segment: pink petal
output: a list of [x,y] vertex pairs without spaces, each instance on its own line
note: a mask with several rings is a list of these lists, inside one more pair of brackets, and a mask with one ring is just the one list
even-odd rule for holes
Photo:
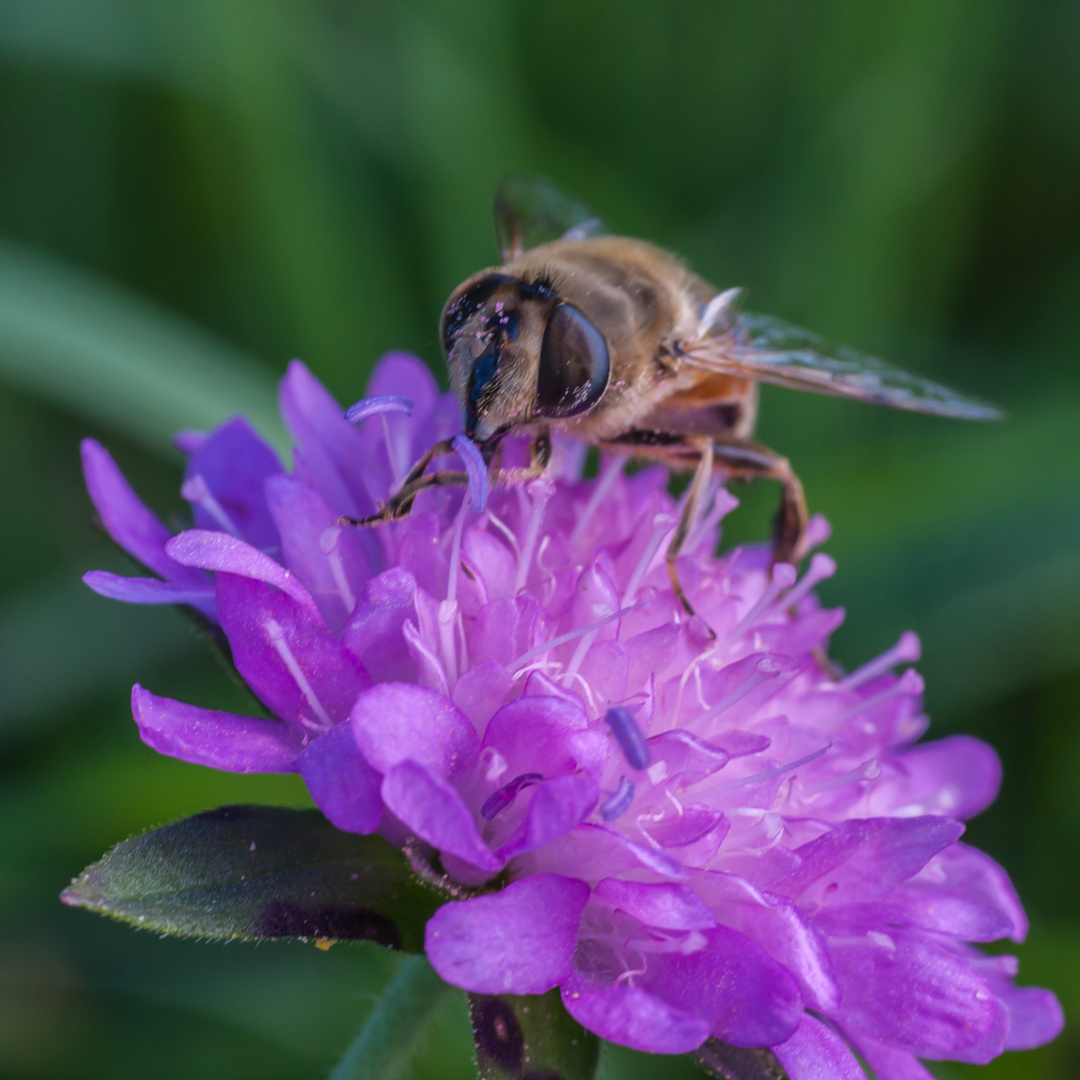
[[309,590],[328,625],[337,632],[344,626],[370,573],[359,530],[336,524],[337,516],[317,491],[294,477],[276,476],[266,480],[266,498],[280,537],[283,561]]
[[891,778],[883,777],[874,787],[870,795],[871,812],[877,814],[942,814],[966,820],[981,812],[995,800],[1001,782],[1002,772],[1000,760],[995,750],[982,740],[963,735],[954,735],[935,741],[917,745],[891,759],[903,770],[902,774]]
[[562,999],[567,1010],[579,1023],[603,1039],[647,1053],[664,1054],[684,1054],[696,1048],[710,1036],[709,1023],[701,1017],[673,1006],[640,988],[625,985],[605,990],[579,989],[573,979],[562,987]]
[[296,441],[303,468],[298,467],[297,474],[321,492],[336,513],[362,518],[375,511],[374,502],[367,488],[370,457],[361,434],[344,419],[342,408],[302,362],[293,360],[280,384],[279,403],[286,425]]
[[91,571],[83,575],[83,582],[97,593],[105,597],[130,603],[147,604],[188,604],[212,616],[215,610],[215,598],[213,589],[208,582],[203,588],[195,589],[185,585],[178,585],[155,578],[135,577],[126,577],[105,571]]
[[457,856],[472,865],[493,873],[501,869],[505,863],[492,853],[479,834],[472,814],[455,788],[447,781],[415,761],[405,760],[391,767],[382,781],[381,796],[387,808],[418,836],[441,851]]
[[370,679],[360,664],[342,646],[339,640],[327,629],[315,606],[300,605],[291,597],[254,578],[219,572],[217,579],[217,601],[221,625],[228,638],[236,668],[269,709],[286,720],[303,723],[315,732],[346,720],[358,695],[370,685]]
[[554,696],[525,696],[504,706],[491,717],[483,739],[483,747],[496,749],[507,762],[509,775],[537,772],[549,779],[575,771],[580,767],[597,774],[603,767],[606,740],[596,732],[590,731],[584,709],[578,701]]
[[1024,1050],[1044,1045],[1057,1037],[1064,1028],[1064,1015],[1058,999],[1051,991],[1033,987],[1009,987],[1005,993],[998,992],[1009,1014],[1009,1030],[1005,1045],[1007,1050]]
[[204,709],[155,695],[136,684],[132,692],[132,711],[143,741],[159,752],[192,763],[232,772],[296,772],[295,760],[303,745],[303,733],[297,728],[282,721],[240,716],[229,713]]
[[807,1014],[802,1019],[794,1034],[785,1041],[773,1046],[773,1051],[791,1080],[866,1080],[866,1075],[848,1046],[833,1030]]
[[107,531],[120,546],[141,563],[168,580],[197,589],[206,588],[206,575],[181,567],[166,554],[165,546],[173,534],[141,501],[127,482],[108,451],[93,439],[85,439],[81,445],[83,466],[88,492]]
[[381,777],[368,763],[357,747],[350,724],[347,720],[310,742],[301,752],[297,760],[298,768],[315,803],[332,824],[345,831],[366,834],[375,831],[381,819],[383,807],[380,793]]
[[693,888],[716,913],[718,921],[744,934],[763,948],[796,978],[808,1003],[821,1009],[830,1010],[839,1005],[840,993],[825,937],[797,906],[785,898],[763,894],[749,882],[736,875],[718,872],[700,872],[693,877]]
[[593,891],[594,898],[626,914],[648,926],[672,930],[699,930],[713,928],[716,924],[715,916],[692,888],[674,883],[646,883],[607,878],[598,882]]
[[226,572],[268,584],[280,590],[297,602],[317,612],[317,608],[311,596],[298,579],[273,559],[245,542],[225,533],[198,529],[192,529],[179,534],[166,545],[168,555],[182,565],[220,572]]
[[874,1071],[878,1080],[934,1080],[933,1076],[918,1060],[913,1054],[854,1034],[852,1040],[853,1045]]
[[596,805],[599,795],[598,785],[589,777],[580,774],[557,778],[541,783],[535,788],[524,818],[519,828],[498,850],[499,857],[506,860],[554,841],[577,827]]
[[956,841],[964,829],[962,824],[946,817],[927,816],[914,818],[875,818],[845,820],[820,837],[795,849],[802,865],[794,873],[769,885],[769,890],[802,900],[803,905],[825,898],[835,904],[877,896],[913,876],[936,854]]
[[[862,1031],[866,1036],[928,1058],[958,1058],[993,1034],[998,1024],[998,1003],[986,978],[967,960],[920,933],[891,928],[860,940],[832,939],[831,951],[843,992],[842,1006],[837,1015],[843,1024]],[[997,1054],[1001,1051],[1005,1033],[1003,1029],[997,1039]]]
[[445,981],[475,993],[543,994],[569,976],[581,916],[590,892],[584,882],[559,875],[541,873],[512,883],[499,893],[446,904],[428,922],[424,945],[430,962]]
[[711,930],[699,931],[705,938],[705,947],[685,955],[678,952],[659,953],[650,957],[650,969],[640,982],[646,990],[680,1009],[709,1018],[713,1034],[725,1041],[744,1046],[774,1045],[791,1036],[803,1013],[802,998],[791,975],[759,946],[743,935],[726,927],[719,926]]
[[394,568],[368,580],[348,622],[342,633],[342,644],[359,659],[378,682],[411,680],[415,675],[415,665],[403,636],[404,623],[415,614],[416,581],[412,574],[400,568]]
[[449,699],[429,689],[405,683],[382,683],[373,687],[358,698],[352,710],[352,722],[358,745],[366,758],[379,772],[386,772],[400,762],[411,759],[442,776],[453,776],[474,763],[478,753],[478,738],[470,722]]
[[[276,549],[279,543],[278,533],[269,511],[264,492],[264,480],[283,471],[276,453],[243,417],[237,416],[225,422],[208,435],[192,453],[185,471],[185,480],[200,477],[217,505],[209,507],[194,500],[195,523],[199,528],[236,530],[239,536],[257,548]],[[220,519],[223,512],[228,522]]]

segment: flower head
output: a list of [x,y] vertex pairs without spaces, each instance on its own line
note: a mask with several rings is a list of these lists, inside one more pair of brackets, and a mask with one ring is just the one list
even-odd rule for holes
[[[885,1080],[928,1076],[916,1058],[981,1061],[1055,1037],[1061,1010],[1049,991],[1014,987],[1011,959],[985,956],[972,943],[1025,936],[1026,918],[1004,870],[960,839],[964,821],[994,800],[1001,770],[991,747],[962,735],[922,744],[921,678],[892,668],[919,658],[915,636],[848,676],[838,677],[823,654],[843,612],[822,609],[812,589],[836,569],[828,555],[815,554],[802,578],[758,547],[715,556],[720,521],[736,501],[719,485],[678,560],[680,576],[700,615],[687,619],[672,591],[663,557],[678,511],[659,468],[627,474],[622,459],[605,459],[595,480],[581,479],[584,447],[559,442],[549,477],[484,493],[475,460],[463,451],[473,488],[425,491],[405,520],[360,531],[337,524],[339,517],[371,515],[428,447],[459,432],[458,414],[419,361],[396,353],[380,363],[355,425],[300,363],[282,381],[281,408],[297,444],[291,473],[243,419],[179,441],[189,460],[183,489],[197,526],[174,537],[136,498],[103,448],[89,441],[83,452],[91,497],[112,537],[158,577],[129,579],[94,571],[85,580],[100,593],[134,602],[188,604],[219,624],[238,670],[273,717],[257,718],[210,711],[133,689],[133,711],[143,739],[161,752],[226,770],[300,772],[317,804],[339,829],[382,833],[443,878],[450,899],[427,924],[426,953],[445,980],[475,993],[535,994],[559,986],[569,1013],[601,1037],[644,1050],[680,1054],[715,1036],[738,1045],[771,1047],[792,1078],[862,1075],[852,1048]],[[508,445],[504,465],[525,451]]]

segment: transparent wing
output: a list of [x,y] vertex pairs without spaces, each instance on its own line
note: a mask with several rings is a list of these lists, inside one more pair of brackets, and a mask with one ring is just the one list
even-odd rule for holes
[[499,182],[494,193],[494,214],[497,244],[504,262],[517,257],[526,250],[563,237],[583,238],[604,233],[604,225],[585,205],[573,199],[542,178],[510,175]]
[[739,312],[729,324],[729,332],[717,337],[704,336],[686,347],[685,361],[702,369],[724,373],[795,389],[858,400],[896,408],[948,417],[978,420],[999,419],[1003,414],[996,407],[904,371],[875,358],[828,341],[815,334],[771,316]]

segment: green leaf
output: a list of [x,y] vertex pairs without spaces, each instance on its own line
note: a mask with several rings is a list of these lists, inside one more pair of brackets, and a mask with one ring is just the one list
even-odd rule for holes
[[453,989],[441,980],[424,957],[417,956],[404,961],[384,991],[353,1042],[331,1074],[329,1080],[395,1080],[404,1075],[427,1033],[437,1019]]
[[257,362],[200,328],[146,300],[41,253],[4,242],[0,244],[0,378],[67,409],[114,427],[151,449],[170,452],[175,431],[183,427],[208,429],[241,412],[280,450],[290,445],[278,416],[274,380]]
[[787,1080],[787,1074],[772,1052],[764,1048],[747,1048],[734,1046],[712,1037],[704,1043],[693,1055],[696,1061],[707,1074],[720,1080]]
[[546,994],[534,996],[486,995],[470,995],[470,1012],[480,1080],[519,1080],[534,1077],[550,1080],[591,1080],[595,1075],[599,1057],[599,1039],[572,1019],[564,1008],[558,990],[554,989]]
[[367,940],[410,951],[422,951],[424,924],[440,903],[437,897],[417,882],[401,854],[378,836],[361,836],[336,830],[318,811],[256,806],[229,806],[197,815],[126,840],[75,879],[60,897],[67,905],[84,907],[159,933],[214,939],[297,938]]

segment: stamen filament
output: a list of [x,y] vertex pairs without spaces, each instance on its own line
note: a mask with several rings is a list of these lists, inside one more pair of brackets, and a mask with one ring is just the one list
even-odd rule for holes
[[527,490],[532,502],[531,514],[518,564],[513,591],[515,595],[523,589],[526,583],[547,502],[555,492],[555,487],[550,481],[541,478],[528,483]]
[[627,458],[617,455],[609,455],[603,462],[596,482],[592,492],[575,525],[570,537],[571,549],[575,548],[588,527],[599,506],[603,503],[613,485],[625,466]]
[[854,689],[873,680],[890,669],[896,664],[907,662],[915,663],[921,658],[921,646],[918,636],[910,631],[903,633],[898,641],[893,647],[842,679],[838,685],[846,689]]
[[764,657],[756,664],[753,672],[737,687],[713,705],[704,713],[689,722],[690,726],[700,726],[726,710],[744,697],[764,681],[774,678],[781,673],[783,667],[770,657]]
[[653,528],[652,533],[632,574],[623,595],[621,602],[623,607],[634,599],[643,579],[649,570],[660,546],[665,536],[671,532],[676,523],[676,519],[667,514],[657,514],[653,519]]
[[558,636],[541,645],[537,646],[523,654],[511,663],[511,670],[516,674],[534,659],[568,642],[602,628],[608,624],[648,605],[652,600],[646,600],[619,610],[591,624]]
[[333,727],[333,722],[324,708],[286,640],[284,630],[275,619],[267,619],[264,625],[271,644],[282,660],[285,666],[324,730]]
[[826,753],[834,745],[831,739],[825,746],[793,762],[743,778],[723,782],[710,787],[692,786],[683,791],[684,796],[690,795],[713,794],[717,792],[744,786],[765,780],[800,767],[816,759]]
[[221,527],[225,531],[238,538],[242,538],[240,530],[226,510],[213,495],[201,474],[196,474],[182,484],[181,489],[181,494],[183,498],[198,505],[210,515]]

